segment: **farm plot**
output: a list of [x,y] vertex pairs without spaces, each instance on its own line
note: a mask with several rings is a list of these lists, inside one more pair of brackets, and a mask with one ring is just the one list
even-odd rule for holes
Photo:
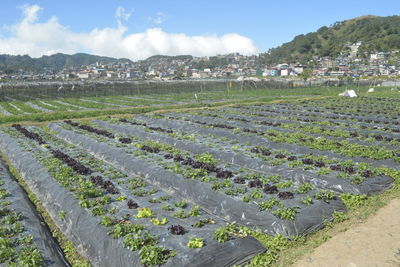
[[[171,104],[178,103],[178,100],[168,100],[164,101],[156,99],[147,99],[123,97],[93,97],[89,98],[60,98],[52,100],[40,100],[38,99],[25,102],[23,101],[0,102],[0,116],[19,115],[39,113],[58,112],[63,111],[92,110],[115,109],[144,106],[150,106],[170,103]],[[186,101],[185,103],[194,102],[194,98],[190,101]]]
[[[96,94],[96,96],[90,96],[82,92],[74,98],[64,94],[57,94],[43,98],[39,94],[33,98],[20,96],[17,99],[6,96],[0,102],[0,117],[14,115],[24,115],[56,112],[79,111],[106,110],[125,109],[123,108],[158,106],[172,104],[204,104],[221,101],[256,101],[262,98],[274,99],[275,98],[293,98],[320,95],[336,95],[340,88],[329,88],[329,90],[321,90],[321,88],[270,89],[262,88],[254,88],[246,90],[232,89],[228,89],[216,88],[212,91],[204,90],[199,85],[198,91],[175,92],[173,91],[167,94],[146,92],[132,92],[128,95],[120,95]],[[112,93],[111,87],[109,92]]]
[[[378,115],[391,108],[390,104],[378,106],[371,113],[360,112],[355,116],[343,107],[352,102],[323,100],[320,105],[317,101],[304,101],[293,104],[279,104],[244,106],[136,116],[123,118],[110,118],[86,122],[66,120],[41,127],[16,125],[2,128],[0,134],[0,148],[44,206],[57,226],[75,245],[80,253],[94,266],[126,266],[130,264],[181,266],[187,265],[200,266],[226,266],[245,263],[252,257],[266,251],[267,256],[277,252],[271,247],[266,250],[254,236],[274,236],[286,242],[311,233],[343,217],[346,210],[365,202],[369,196],[385,191],[400,177],[399,165],[400,159],[400,133],[396,132],[398,115],[393,111],[391,120]],[[375,105],[368,99],[357,99],[356,105]]]
[[49,231],[44,225],[42,220],[35,211],[24,192],[8,171],[6,165],[0,161],[0,244],[1,249],[0,254],[0,266],[68,266],[56,242]]
[[25,128],[19,125],[5,130],[1,137],[2,147],[10,156],[10,160],[24,175],[25,180],[42,202],[60,229],[80,248],[80,252],[95,266],[128,266],[132,264],[157,265],[163,263],[172,266],[181,266],[189,264],[196,266],[207,264],[218,266],[229,263],[234,264],[246,261],[250,257],[264,251],[264,247],[242,229],[233,224],[228,224],[222,219],[207,212],[198,205],[173,195],[169,191],[151,184],[143,177],[130,175],[92,157],[81,148],[67,143],[42,129],[34,127]]

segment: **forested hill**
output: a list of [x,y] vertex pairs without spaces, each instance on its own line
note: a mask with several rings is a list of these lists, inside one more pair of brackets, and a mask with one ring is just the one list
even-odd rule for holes
[[27,55],[20,56],[6,55],[0,55],[0,70],[8,72],[12,72],[17,71],[21,69],[27,71],[41,71],[45,69],[49,69],[57,71],[66,68],[75,67],[79,67],[83,65],[88,65],[93,64],[99,61],[106,63],[110,63],[119,61],[132,62],[128,59],[114,59],[116,58],[98,56],[81,53],[69,55],[59,53],[49,56],[43,56],[39,58],[32,58]]
[[393,50],[400,49],[400,16],[379,17],[369,15],[335,23],[329,27],[325,26],[312,33],[297,35],[293,40],[278,47],[269,50],[264,59],[265,63],[269,64],[273,64],[285,62],[306,62],[313,56],[330,56],[334,57],[348,50],[347,45],[361,41],[363,43],[358,51],[361,56],[368,52],[380,51],[384,52]]

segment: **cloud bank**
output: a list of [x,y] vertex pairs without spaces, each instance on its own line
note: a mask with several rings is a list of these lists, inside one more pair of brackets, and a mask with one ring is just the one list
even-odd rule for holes
[[153,55],[177,55],[188,54],[196,56],[208,56],[238,52],[244,54],[254,54],[258,51],[251,39],[235,33],[218,36],[214,34],[207,35],[191,36],[181,33],[168,33],[159,28],[151,28],[141,33],[128,33],[128,28],[121,23],[121,19],[128,20],[132,12],[126,12],[121,6],[117,10],[115,15],[119,22],[117,27],[96,28],[86,33],[79,33],[73,32],[59,23],[57,17],[52,17],[46,22],[39,22],[39,13],[42,8],[37,5],[26,5],[21,7],[24,16],[18,24],[7,27],[10,34],[6,37],[0,36],[0,54],[26,54],[35,57],[57,53],[64,53],[71,54],[81,52],[85,52],[99,55],[115,57],[123,57],[135,60],[144,59]]

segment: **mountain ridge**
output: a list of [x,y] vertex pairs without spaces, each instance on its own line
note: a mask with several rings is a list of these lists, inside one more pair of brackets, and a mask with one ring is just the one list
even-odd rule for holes
[[38,58],[34,58],[27,55],[16,55],[0,54],[0,69],[6,72],[13,72],[17,71],[21,69],[25,71],[42,71],[46,69],[57,71],[61,70],[65,68],[70,68],[79,67],[83,65],[88,65],[93,64],[100,61],[106,63],[110,63],[122,61],[131,63],[132,61],[124,58],[118,59],[110,57],[100,56],[83,53],[78,53],[71,55],[60,53],[49,56],[45,55]]
[[362,43],[358,52],[360,56],[377,51],[386,52],[393,50],[400,49],[400,16],[392,16],[382,17],[371,15],[366,15],[347,20],[336,22],[330,26],[326,26],[320,27],[317,31],[295,36],[292,41],[285,43],[280,46],[270,49],[264,56],[264,63],[269,64],[275,64],[285,62],[300,62],[304,63],[310,60],[314,56],[324,57],[325,56],[335,57],[341,54],[348,52],[348,45],[353,43],[360,42]]

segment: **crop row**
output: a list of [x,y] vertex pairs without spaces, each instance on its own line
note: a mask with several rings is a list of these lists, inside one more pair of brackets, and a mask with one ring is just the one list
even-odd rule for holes
[[293,121],[303,123],[312,123],[313,125],[326,126],[332,126],[336,128],[340,128],[345,127],[351,130],[354,129],[359,129],[371,131],[384,132],[388,132],[399,133],[400,129],[396,126],[390,126],[392,127],[381,125],[383,126],[362,122],[351,121],[332,119],[326,120],[326,118],[319,118],[317,115],[313,118],[309,118],[309,116],[303,115],[298,114],[294,112],[290,112],[285,115],[277,111],[277,112],[251,111],[247,111],[244,109],[237,109],[235,110],[227,109],[228,112],[234,114],[245,114],[249,116],[260,117],[267,119],[283,120],[288,121]]
[[[202,125],[210,127],[215,127],[225,129],[231,129],[234,131],[244,132],[248,134],[261,136],[266,139],[279,143],[285,143],[296,144],[309,147],[309,148],[335,152],[341,155],[352,157],[361,157],[375,159],[375,160],[388,159],[395,161],[400,161],[400,155],[398,151],[388,149],[374,145],[362,145],[351,143],[346,140],[341,141],[333,140],[323,137],[315,137],[299,132],[290,132],[280,131],[273,129],[265,130],[261,129],[257,129],[247,124],[232,123],[227,124],[216,120],[211,120],[189,115],[185,115],[184,119]],[[242,124],[242,129],[237,127]]]
[[[123,238],[124,245],[130,250],[138,250],[142,263],[150,265],[165,262],[170,256],[174,256],[176,252],[155,245],[160,241],[164,244],[172,245],[176,251],[183,250],[179,245],[183,239],[176,244],[172,242],[174,235],[184,235],[188,239],[186,249],[182,253],[190,254],[190,249],[203,247],[207,244],[212,247],[214,241],[212,229],[217,230],[222,223],[219,219],[209,216],[198,206],[192,205],[182,200],[171,201],[174,197],[162,195],[158,197],[160,190],[155,188],[145,189],[151,185],[139,178],[130,179],[127,185],[133,195],[139,198],[148,198],[148,202],[134,201],[127,195],[122,193],[127,193],[120,180],[117,187],[122,191],[115,197],[102,193],[95,187],[104,188],[104,179],[98,176],[95,171],[85,166],[83,173],[81,168],[74,170],[72,162],[79,162],[68,155],[58,153],[67,167],[58,167],[57,161],[48,159],[45,152],[37,151],[37,155],[43,163],[47,162],[48,169],[61,184],[68,187],[72,192],[76,192],[81,208],[91,209],[91,213],[96,216],[102,216],[99,223],[110,228],[110,235],[114,238]],[[163,233],[163,239],[151,234],[151,232],[161,233],[159,228],[164,228],[166,232],[171,232],[168,239]],[[53,146],[47,142],[34,149],[54,151]],[[236,243],[231,227],[230,234],[226,229],[227,238],[216,243],[230,240]],[[138,211],[135,216],[128,216],[126,210]],[[196,237],[190,236],[198,232],[201,233],[202,237]],[[117,204],[126,202],[124,210]],[[132,220],[140,222],[140,224],[132,223]],[[58,141],[56,146],[60,146],[62,142]],[[31,131],[30,137],[36,135]],[[70,172],[75,171],[76,175]],[[42,132],[43,136],[47,135]],[[91,181],[92,185],[87,182]]]
[[[295,153],[281,149],[274,149],[268,148],[258,145],[256,147],[251,145],[251,143],[237,146],[237,141],[227,142],[230,140],[223,136],[219,138],[215,135],[210,136],[196,132],[196,136],[187,134],[190,130],[190,126],[186,125],[185,133],[181,133],[177,130],[173,133],[169,134],[171,137],[179,139],[186,143],[190,142],[193,144],[200,142],[205,143],[209,149],[217,149],[220,151],[227,151],[233,147],[236,153],[242,153],[251,157],[255,155],[272,166],[280,166],[285,165],[289,167],[295,167],[310,171],[316,169],[318,175],[326,175],[332,172],[337,173],[337,177],[344,178],[351,180],[361,182],[363,179],[372,175],[372,171],[368,164],[361,164],[358,172],[357,170],[356,163],[348,160],[343,163],[346,167],[350,167],[354,170],[349,173],[349,169],[346,170],[339,167],[333,167],[333,166],[340,166],[340,161],[331,159],[324,157],[316,157],[311,155]],[[179,145],[174,141],[163,138],[164,141],[167,141],[171,144]],[[144,127],[145,123],[134,122],[130,121],[130,124],[138,124]],[[311,161],[320,162],[320,164],[303,164],[308,162]],[[192,127],[193,134],[199,127]],[[160,140],[162,137],[156,137],[152,140]],[[367,175],[363,172],[368,170],[371,174]],[[253,153],[258,150],[262,150],[262,153]],[[126,118],[119,121],[127,122]],[[147,136],[151,139],[151,134]],[[329,168],[329,163],[332,167],[333,168]],[[147,126],[146,130],[150,128]]]
[[156,99],[147,99],[124,97],[98,97],[94,98],[88,98],[76,99],[62,98],[55,100],[40,100],[38,99],[25,102],[23,101],[0,102],[0,116],[28,114],[34,113],[51,112],[64,111],[87,110],[109,109],[112,108],[114,109],[141,106],[157,105],[161,103],[175,103],[175,100],[160,101]]
[[[42,266],[44,263],[44,257],[41,251],[37,247],[33,241],[33,237],[24,225],[23,222],[26,218],[22,213],[8,207],[13,203],[9,201],[13,199],[5,187],[5,177],[0,177],[0,253],[0,264],[7,264],[7,266]],[[5,171],[2,166],[0,170],[1,175]]]
[[60,249],[57,243],[51,235],[45,223],[37,213],[33,206],[29,201],[24,191],[11,174],[3,161],[0,164],[0,266],[67,266],[64,256],[60,253]]
[[330,127],[325,124],[324,126],[313,125],[311,121],[306,124],[301,124],[283,120],[273,120],[267,119],[263,116],[252,115],[248,116],[234,115],[229,115],[229,112],[206,112],[208,113],[201,112],[200,115],[214,118],[225,119],[229,119],[233,121],[237,121],[251,124],[252,125],[256,125],[269,126],[274,128],[292,132],[297,131],[305,132],[315,136],[325,136],[329,138],[335,138],[348,139],[364,144],[374,142],[382,142],[383,145],[392,146],[398,146],[400,143],[400,135],[396,136],[378,133],[370,133],[358,130],[346,130],[336,127]]
[[[96,138],[97,142],[107,143],[118,147],[128,154],[132,154],[141,158],[149,162],[155,162],[158,166],[163,167],[166,171],[174,173],[187,179],[198,181],[199,189],[203,188],[215,198],[218,196],[228,201],[237,203],[236,206],[248,206],[245,219],[235,215],[236,211],[231,211],[230,217],[240,220],[247,220],[260,212],[253,214],[247,213],[253,211],[253,205],[257,203],[259,211],[268,211],[266,215],[265,219],[269,218],[267,214],[271,213],[279,219],[288,220],[297,220],[297,212],[300,216],[299,221],[309,209],[300,207],[314,204],[321,205],[325,200],[327,204],[331,201],[338,198],[334,195],[330,195],[331,199],[319,198],[319,194],[324,194],[325,190],[317,190],[313,191],[314,187],[306,183],[302,185],[296,185],[292,182],[280,182],[280,177],[266,177],[269,175],[249,175],[249,170],[243,167],[239,170],[229,169],[220,170],[220,168],[213,166],[212,162],[217,161],[208,154],[201,154],[197,155],[193,158],[183,157],[182,152],[165,145],[154,142],[141,142],[137,139],[134,139],[134,145],[125,144],[121,145],[114,140]],[[302,201],[302,195],[308,199],[306,193],[310,193],[315,198],[306,202]],[[167,185],[169,182],[157,177],[157,181]],[[198,194],[197,191],[186,196],[196,199],[199,197],[191,194]],[[73,136],[71,133],[65,132],[66,136]],[[229,212],[228,208],[222,212]],[[264,231],[273,231],[271,228]],[[79,135],[85,133],[78,131]],[[297,190],[298,187],[305,188]],[[54,128],[60,131],[59,127]],[[243,204],[237,201],[242,200]],[[204,183],[204,187],[199,186]],[[207,188],[207,184],[212,191]],[[272,198],[271,194],[276,194]],[[269,206],[271,202],[275,203]],[[261,212],[260,214],[256,216],[262,216]],[[282,202],[284,199],[287,203]],[[194,183],[189,181],[186,183]],[[223,192],[225,196],[221,195]],[[208,209],[212,208],[207,206]]]
[[[299,115],[304,116],[309,120],[313,119],[317,119],[321,118],[327,120],[333,119],[333,120],[353,122],[360,123],[364,123],[372,125],[379,124],[383,127],[388,126],[386,127],[391,127],[400,125],[400,122],[396,120],[397,117],[392,118],[392,120],[388,120],[386,116],[385,119],[375,117],[366,117],[351,115],[350,116],[346,115],[326,114],[322,114],[318,112],[308,112]],[[292,116],[298,116],[299,112],[294,111],[290,110],[283,110],[281,109],[277,110],[273,108],[267,107],[255,106],[250,108],[248,107],[239,107],[242,109],[256,110],[260,110],[264,112],[276,113],[281,114],[286,114]]]
[[397,108],[398,101],[393,102],[381,101],[377,99],[371,98],[360,98],[351,100],[347,99],[329,99],[307,100],[300,101],[296,103],[290,104],[284,104],[286,103],[279,104],[282,108],[295,109],[307,111],[322,112],[335,112],[339,114],[351,115],[357,113],[369,116],[369,115],[374,114],[378,115],[381,114],[386,114],[383,112],[388,112],[394,114],[392,115],[398,114],[398,106]]

